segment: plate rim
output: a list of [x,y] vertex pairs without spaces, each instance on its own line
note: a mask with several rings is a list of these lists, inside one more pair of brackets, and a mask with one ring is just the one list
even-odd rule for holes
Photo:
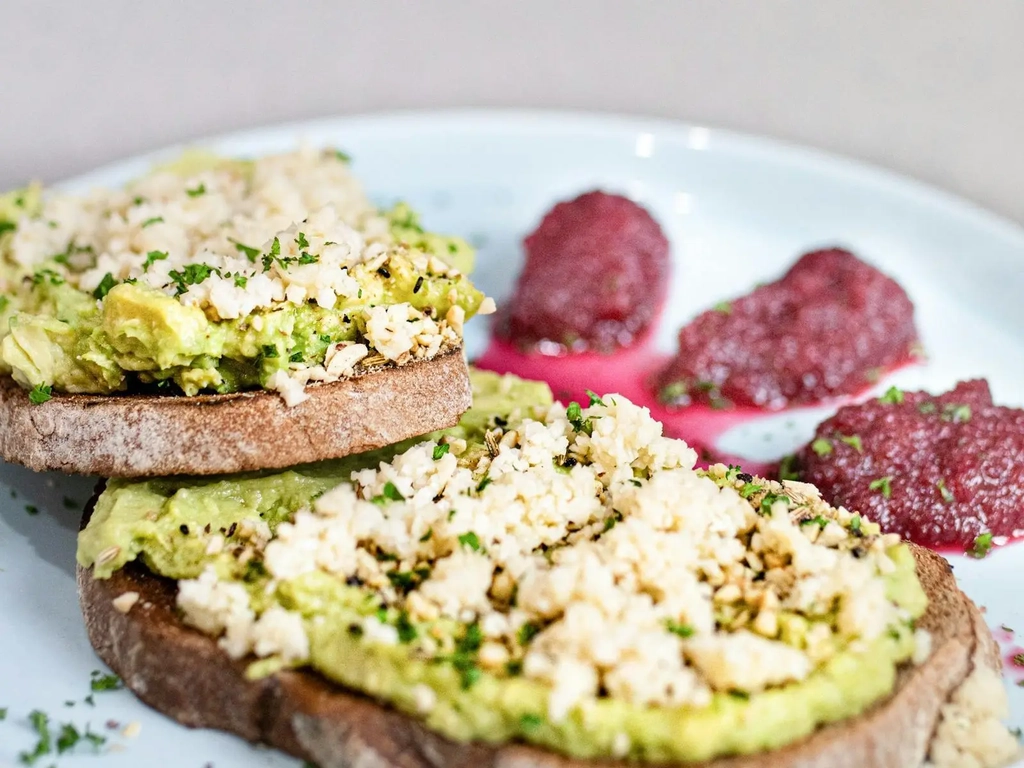
[[[139,153],[128,154],[84,172],[46,184],[44,188],[79,190],[99,185],[98,178],[116,176],[126,180],[144,173],[147,169],[190,148],[213,148],[230,144],[273,144],[288,134],[297,145],[305,133],[328,133],[377,125],[381,128],[408,127],[416,123],[436,128],[445,124],[478,130],[489,127],[535,134],[567,133],[583,130],[595,134],[649,133],[686,144],[689,151],[714,151],[782,164],[832,178],[842,183],[875,188],[887,194],[899,196],[913,204],[941,211],[968,226],[980,228],[1024,251],[1024,225],[960,194],[870,162],[793,141],[686,120],[615,111],[501,107],[456,107],[378,110],[281,121],[234,130],[203,134]],[[695,131],[701,132],[703,146],[695,147],[685,137]]]

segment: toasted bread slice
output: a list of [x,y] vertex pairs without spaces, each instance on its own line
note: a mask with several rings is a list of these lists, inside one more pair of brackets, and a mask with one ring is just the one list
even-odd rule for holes
[[[625,768],[627,763],[577,760],[523,744],[492,745],[455,743],[429,730],[417,720],[337,686],[309,671],[284,671],[260,680],[247,680],[243,672],[251,659],[231,661],[213,639],[182,624],[175,611],[175,582],[157,577],[135,562],[105,580],[95,580],[87,569],[78,569],[79,595],[90,640],[99,655],[140,699],[186,726],[215,728],[273,746],[326,768],[357,766],[371,768],[584,768],[595,765]],[[774,752],[721,759],[696,765],[729,768],[912,768],[923,763],[943,706],[977,664],[999,668],[996,647],[978,610],[958,588],[947,561],[926,549],[913,547],[918,573],[931,604],[918,625],[932,633],[934,650],[923,664],[902,669],[893,695],[859,718],[823,727],[810,737]],[[126,614],[113,605],[115,598],[127,592],[137,593],[139,599]]]
[[9,378],[0,378],[0,458],[38,470],[52,470],[109,477],[144,477],[182,474],[208,475],[287,467],[371,450],[432,431],[453,426],[473,402],[468,373],[461,347],[403,366],[384,366],[338,382],[308,385],[309,399],[289,408],[277,393],[264,391],[188,397],[179,396],[56,394],[44,404],[32,404],[26,391]]

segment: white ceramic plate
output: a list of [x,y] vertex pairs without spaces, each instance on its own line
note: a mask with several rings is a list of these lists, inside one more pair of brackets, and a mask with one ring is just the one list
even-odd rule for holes
[[[402,197],[419,209],[430,229],[466,234],[480,245],[478,284],[499,299],[507,293],[520,265],[519,241],[553,202],[596,186],[627,193],[649,207],[668,232],[676,261],[668,307],[658,342],[670,349],[676,329],[697,311],[781,273],[799,253],[816,246],[842,243],[895,276],[913,297],[930,363],[900,372],[894,381],[904,387],[947,388],[963,377],[987,376],[998,402],[1024,404],[1024,231],[963,201],[887,173],[816,152],[701,127],[653,120],[558,113],[477,111],[383,115],[310,122],[227,136],[203,144],[224,153],[249,155],[288,149],[300,141],[346,148],[372,195],[383,203]],[[108,735],[116,751],[102,753],[104,766],[287,766],[296,761],[215,732],[185,730],[146,708],[125,691],[96,693],[94,707],[86,703],[91,671],[102,668],[85,639],[74,584],[74,551],[81,508],[94,481],[1,465],[0,470],[0,708],[9,708],[0,728],[0,765],[16,765],[18,753],[36,743],[26,717],[35,709]],[[1024,629],[1024,547],[1011,546],[981,561],[952,557],[961,586],[986,610],[990,626]],[[781,454],[808,437],[818,415],[810,413],[797,418],[781,417],[726,434],[722,447],[751,455]],[[179,148],[100,170],[63,185],[70,189],[119,184],[146,171],[156,160],[176,155]],[[1024,675],[1009,670],[1014,726],[1024,726],[1024,688],[1015,685]],[[139,737],[129,740],[106,728],[107,720],[143,725]],[[483,350],[487,327],[478,320],[468,330],[471,355]],[[89,764],[97,759],[85,751],[60,758],[60,765]],[[999,630],[1007,652],[1014,640]]]

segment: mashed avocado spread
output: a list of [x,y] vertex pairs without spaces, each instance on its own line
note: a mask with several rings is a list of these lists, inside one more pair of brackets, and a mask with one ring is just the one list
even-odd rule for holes
[[695,471],[695,453],[680,441],[665,438],[647,412],[617,395],[593,396],[590,406],[554,404],[546,385],[473,371],[474,406],[456,427],[363,456],[272,472],[207,479],[110,480],[79,540],[78,562],[103,579],[133,559],[179,582],[178,604],[183,621],[213,636],[232,658],[250,657],[249,675],[266,675],[284,666],[309,667],[333,681],[387,702],[454,740],[523,741],[580,757],[620,756],[649,761],[693,761],[778,748],[826,723],[855,716],[892,691],[898,665],[909,660],[922,636],[912,627],[927,605],[908,548],[857,514],[829,507],[809,485],[760,479],[722,465]]
[[386,363],[404,364],[460,345],[464,320],[494,308],[464,275],[473,268],[473,249],[462,239],[424,232],[414,211],[403,203],[383,212],[370,203],[349,170],[347,156],[333,151],[303,151],[240,162],[195,153],[117,190],[97,190],[85,195],[47,194],[35,186],[0,196],[0,370],[23,386],[47,394],[51,391],[102,393],[151,389],[171,393],[230,392],[260,387],[280,391],[288,402],[300,402],[304,385],[312,381],[334,381]]

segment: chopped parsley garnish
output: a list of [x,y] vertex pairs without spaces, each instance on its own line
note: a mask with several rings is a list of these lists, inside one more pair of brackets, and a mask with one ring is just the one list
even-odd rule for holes
[[73,724],[65,722],[62,726],[56,743],[58,754],[62,754],[71,749],[81,740],[81,736]]
[[94,299],[102,300],[116,284],[117,281],[113,278],[112,274],[108,271],[93,292]]
[[485,475],[478,484],[476,490],[478,494],[483,492],[486,487],[491,484],[492,480],[489,475]]
[[409,643],[416,639],[418,635],[417,629],[412,623],[407,612],[403,610],[399,615],[395,625],[396,629],[398,633],[399,641],[403,643]]
[[830,455],[833,451],[833,443],[828,438],[816,438],[811,444],[811,448],[817,456],[822,457]]
[[468,548],[474,551],[481,551],[481,543],[476,533],[472,531],[466,533],[459,536],[458,537],[459,544]]
[[247,277],[242,275],[234,275],[234,286],[245,289],[247,285]]
[[531,642],[536,635],[540,633],[541,629],[539,626],[531,622],[525,622],[519,629],[517,633],[517,639],[520,645],[525,647]]
[[520,727],[524,730],[531,731],[543,725],[544,720],[540,715],[533,713],[525,713],[520,718]]
[[783,494],[778,494],[770,492],[765,494],[761,500],[759,509],[761,514],[768,514],[771,510],[774,504],[778,502],[782,502],[788,507],[791,501],[789,497]]
[[331,336],[328,334],[319,334],[319,338],[322,343],[329,344],[332,342]]
[[581,405],[573,400],[566,409],[566,415],[567,419],[576,431],[588,434],[592,434],[593,427],[592,420],[583,418]]
[[926,415],[930,414],[935,413],[937,409],[935,403],[931,402],[923,402],[918,405],[918,410],[921,414]]
[[954,423],[962,423],[970,421],[972,413],[970,406],[965,404],[947,404],[943,407],[942,420]]
[[859,435],[852,435],[848,436],[842,435],[837,436],[841,442],[853,448],[859,453],[863,453],[863,445]]
[[157,216],[146,219],[141,225],[142,228],[146,228],[153,225],[164,222],[164,218],[161,216]]
[[450,445],[446,443],[442,443],[435,446],[432,453],[433,460],[437,461],[450,452]]
[[45,713],[39,710],[34,710],[29,715],[29,720],[38,738],[35,746],[32,752],[21,752],[19,758],[23,764],[31,766],[41,757],[52,752],[52,738],[49,728],[49,718]]
[[52,285],[62,285],[65,281],[63,277],[51,269],[42,269],[33,274],[33,284],[38,285],[47,282]]
[[279,357],[279,352],[276,346],[272,344],[265,344],[261,347],[263,359],[273,359]]
[[302,232],[298,232],[295,242],[299,249],[306,249],[309,247],[309,243],[304,233]]
[[975,539],[971,548],[967,550],[967,553],[976,558],[981,559],[987,556],[991,550],[993,545],[993,534],[990,532],[985,532],[978,535]]
[[190,189],[186,189],[186,194],[190,197],[194,198],[202,195],[206,193],[206,188],[204,183],[200,183],[197,187]]
[[937,488],[942,498],[945,503],[951,503],[955,501],[955,496],[948,488],[945,483],[944,479],[940,478],[937,484]]
[[826,518],[820,515],[816,515],[815,517],[800,521],[800,526],[809,525],[816,525],[820,528],[824,528],[830,521]]
[[249,246],[230,238],[229,241],[233,243],[237,251],[244,254],[250,262],[255,262],[260,255],[260,249]]
[[0,721],[2,721],[6,719],[8,711],[8,708],[4,707],[0,709]]
[[428,541],[432,538],[433,534],[433,528],[431,527],[419,538],[419,542],[423,543]]
[[169,257],[167,252],[153,250],[155,251],[149,251],[143,263],[143,271],[147,272],[149,267],[157,261],[165,260]]
[[682,638],[689,638],[694,634],[694,630],[691,626],[671,620],[666,621],[666,629],[670,632]]
[[50,385],[42,384],[37,384],[29,393],[29,400],[34,405],[39,405],[49,401],[52,397],[52,388]]
[[27,514],[34,516],[39,514],[39,510],[37,506],[33,505],[26,505],[25,510]]
[[407,591],[414,587],[418,581],[418,573],[410,571],[389,571],[386,575],[393,586],[401,590]]
[[605,404],[601,397],[589,389],[585,391],[588,396],[590,406],[597,405],[605,406]]
[[347,164],[351,162],[351,156],[341,150],[335,149],[334,152],[335,157],[340,161]]
[[219,275],[219,270],[206,264],[198,263],[183,266],[183,271],[172,270],[168,273],[170,278],[177,286],[176,295],[181,295],[187,291],[189,285],[199,284],[206,280],[212,273],[217,272]]
[[855,514],[850,520],[849,529],[854,532],[860,532],[862,528],[862,519],[859,514]]
[[732,310],[732,303],[729,301],[722,301],[714,304],[713,310],[727,315],[731,314]]
[[15,230],[17,227],[16,223],[10,221],[4,220],[0,220],[0,235],[6,232]]
[[892,476],[883,476],[874,480],[869,483],[869,489],[873,491],[880,491],[883,497],[887,499],[891,497],[892,489],[891,485],[892,481]]
[[904,400],[904,392],[895,386],[891,386],[882,396],[878,398],[879,402],[885,404],[902,404]]
[[384,497],[393,501],[404,501],[404,498],[392,481],[389,481],[384,485],[383,492]]
[[739,493],[744,499],[748,499],[764,490],[764,486],[762,485],[751,482],[746,482],[739,491]]
[[93,692],[116,690],[124,687],[121,680],[116,674],[105,674],[98,670],[94,670],[91,674],[90,687]]
[[316,263],[319,261],[319,256],[313,255],[307,252],[303,251],[300,255],[297,261],[301,265],[306,265]]

